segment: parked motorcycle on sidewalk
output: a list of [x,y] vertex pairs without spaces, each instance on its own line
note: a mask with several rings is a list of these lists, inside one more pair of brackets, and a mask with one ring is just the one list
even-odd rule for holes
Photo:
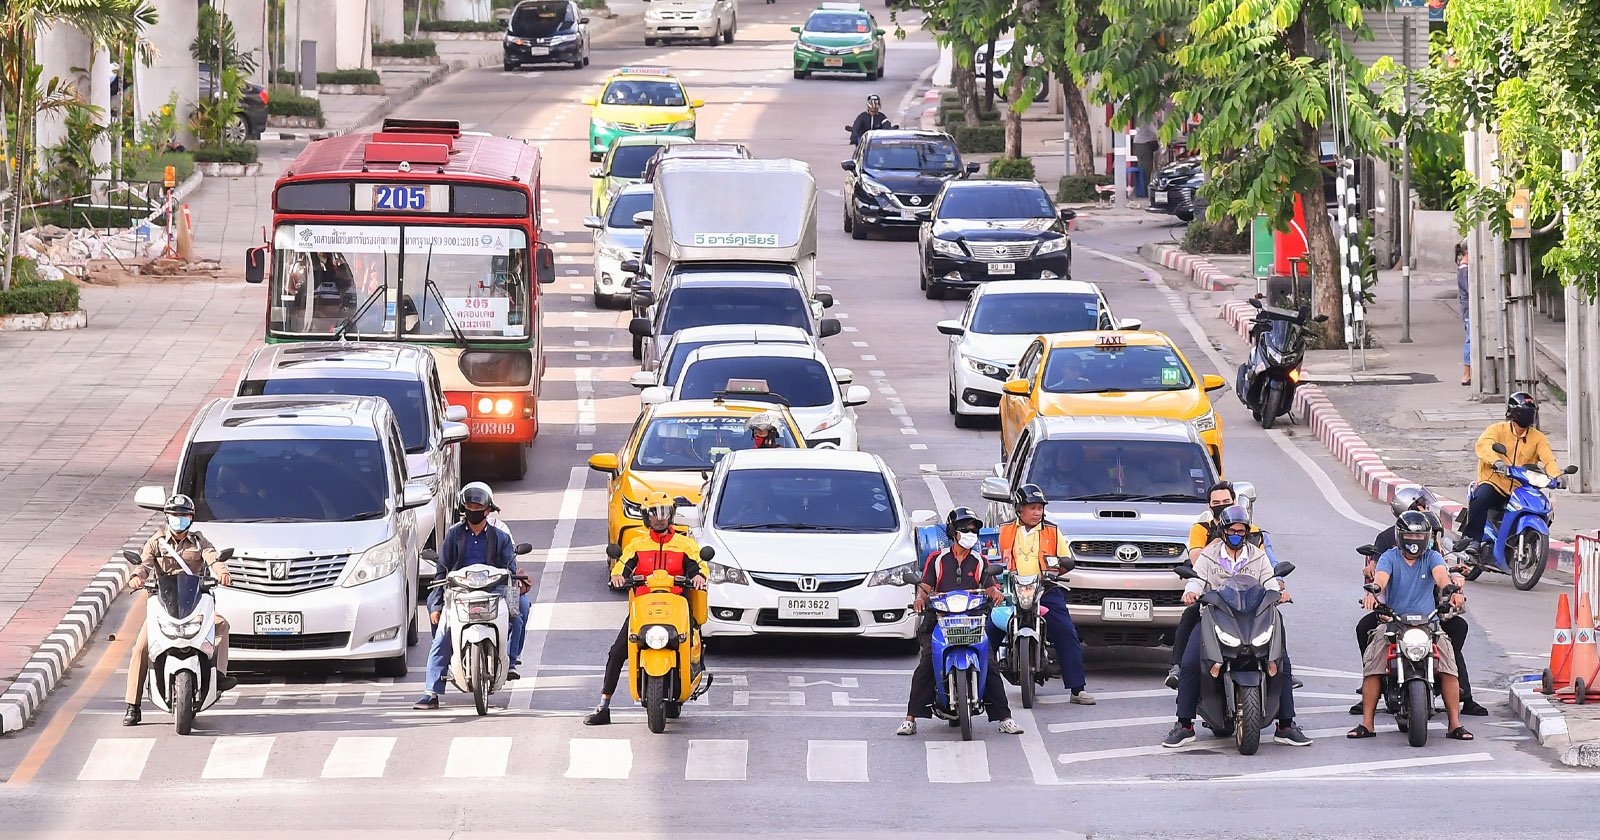
[[[1030,709],[1034,706],[1037,688],[1060,676],[1061,667],[1054,645],[1050,642],[1043,617],[1049,610],[1039,601],[1052,588],[1068,589],[1057,572],[1029,575],[1006,572],[1001,577],[1006,602],[990,611],[990,620],[994,626],[1005,630],[1005,638],[995,658],[999,672],[1007,681],[1019,687],[1024,709]],[[1044,566],[1059,568],[1061,573],[1070,572],[1076,563],[1072,559],[1044,558]]]
[[[1408,734],[1411,747],[1425,747],[1428,736],[1428,722],[1434,713],[1433,699],[1437,681],[1437,666],[1440,654],[1434,639],[1441,632],[1440,625],[1449,612],[1448,600],[1461,589],[1453,583],[1440,590],[1442,601],[1434,611],[1426,615],[1411,614],[1399,615],[1385,604],[1379,603],[1375,611],[1386,621],[1377,629],[1389,639],[1387,659],[1391,666],[1382,681],[1382,694],[1387,707],[1395,716],[1399,730]],[[1383,591],[1376,583],[1365,585],[1364,590],[1375,595]]]
[[[503,687],[511,667],[509,659],[511,616],[520,606],[519,594],[513,585],[513,580],[527,580],[523,575],[513,576],[509,569],[478,563],[450,572],[444,580],[430,584],[430,588],[445,588],[441,624],[452,646],[448,678],[459,690],[472,695],[477,714],[483,716],[488,712],[488,698]],[[420,553],[421,559],[437,563],[437,552],[430,549]],[[517,555],[531,554],[532,544],[522,543],[514,548]]]
[[[154,575],[143,587],[149,595],[145,620],[149,667],[146,682],[151,701],[158,709],[172,713],[176,734],[190,735],[196,714],[214,705],[221,695],[218,685],[219,672],[215,663],[216,639],[215,619],[216,606],[212,591],[217,582],[208,575]],[[123,558],[136,567],[143,561],[137,552],[123,551]],[[233,556],[233,548],[220,550],[219,560],[225,562]]]
[[[703,641],[699,629],[707,619],[707,592],[690,588],[690,579],[657,568],[647,576],[633,575],[629,591],[628,682],[632,698],[645,707],[648,730],[658,734],[664,731],[667,719],[678,719],[684,704],[702,695],[712,684],[712,675],[705,671],[703,659]],[[708,563],[715,557],[715,549],[702,546],[699,557],[700,563]],[[621,546],[610,544],[605,551],[612,562],[622,558]],[[647,589],[642,594],[636,590],[641,586]]]
[[1302,376],[1300,368],[1304,358],[1308,334],[1308,324],[1326,322],[1329,316],[1322,314],[1312,317],[1309,305],[1293,311],[1267,306],[1258,297],[1249,299],[1249,304],[1258,310],[1250,333],[1252,346],[1248,359],[1239,366],[1236,391],[1240,399],[1264,429],[1270,429],[1278,418],[1288,412],[1293,403],[1293,396]]
[[[1561,477],[1577,473],[1577,467],[1570,465],[1559,476],[1546,476],[1536,464],[1524,466],[1503,465],[1496,470],[1512,479],[1513,489],[1504,510],[1490,512],[1483,534],[1465,535],[1475,540],[1487,540],[1490,548],[1489,556],[1470,552],[1465,576],[1468,581],[1476,580],[1485,571],[1508,574],[1518,590],[1528,591],[1538,584],[1548,562],[1549,542],[1549,525],[1554,516],[1548,489],[1564,487]],[[1455,523],[1458,534],[1465,525],[1468,512],[1464,506],[1457,514]],[[1508,452],[1503,444],[1494,443],[1494,451],[1503,456]],[[1468,490],[1468,498],[1476,488],[1475,483]]]

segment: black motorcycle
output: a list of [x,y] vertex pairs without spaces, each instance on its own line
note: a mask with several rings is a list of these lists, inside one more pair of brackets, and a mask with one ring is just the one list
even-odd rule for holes
[[[1451,584],[1440,590],[1442,603],[1430,614],[1397,614],[1385,604],[1379,603],[1376,611],[1386,622],[1377,630],[1384,633],[1389,642],[1387,660],[1391,666],[1383,678],[1382,692],[1387,708],[1392,709],[1399,729],[1407,734],[1411,747],[1425,747],[1428,737],[1428,722],[1434,713],[1433,699],[1437,677],[1436,663],[1441,655],[1434,641],[1440,630],[1441,612],[1449,612],[1449,598],[1461,590],[1459,586]],[[1374,582],[1364,587],[1366,591],[1375,595],[1382,591]]]
[[[1247,575],[1235,575],[1200,597],[1202,622],[1195,631],[1201,633],[1202,667],[1199,714],[1206,727],[1219,737],[1234,737],[1241,755],[1254,755],[1259,748],[1262,729],[1277,719],[1284,683],[1289,677],[1283,669],[1285,654],[1281,621],[1278,614],[1280,593],[1266,589],[1258,579]],[[1284,578],[1294,570],[1294,564],[1284,561],[1274,566],[1275,577]],[[1181,565],[1174,570],[1180,578],[1191,579],[1197,576],[1192,566]]]
[[[1005,632],[1004,642],[997,654],[998,669],[1007,681],[1019,687],[1024,708],[1031,709],[1035,703],[1036,689],[1062,674],[1057,652],[1049,640],[1043,616],[1046,609],[1040,602],[1044,594],[1052,588],[1068,589],[1056,572],[1048,571],[1041,575],[1020,575],[1008,571],[1002,576],[1006,601],[991,611],[990,620]],[[1062,573],[1071,571],[1075,564],[1071,558],[1045,558]]]
[[1292,405],[1294,392],[1301,377],[1300,367],[1304,359],[1309,322],[1326,322],[1328,315],[1320,314],[1313,317],[1309,306],[1303,305],[1296,311],[1265,306],[1259,298],[1250,298],[1249,303],[1258,310],[1251,332],[1252,347],[1248,360],[1240,365],[1236,390],[1240,399],[1264,429],[1270,429],[1278,417],[1287,413]]

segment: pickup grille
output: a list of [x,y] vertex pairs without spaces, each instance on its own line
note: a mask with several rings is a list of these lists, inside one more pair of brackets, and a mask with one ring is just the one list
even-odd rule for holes
[[[1183,543],[1174,543],[1132,540],[1127,541],[1111,540],[1079,540],[1070,542],[1070,549],[1079,567],[1099,569],[1170,569],[1184,562],[1187,546]],[[1140,550],[1138,558],[1130,562],[1118,557],[1118,549],[1126,545],[1134,545]]]
[[1165,591],[1088,589],[1075,587],[1065,593],[1066,602],[1071,605],[1099,607],[1106,598],[1130,598],[1151,600],[1154,607],[1173,607],[1182,606],[1183,589]]
[[[293,595],[329,587],[336,583],[349,560],[350,555],[310,556],[282,559],[266,559],[234,556],[227,564],[232,580],[231,588],[267,595]],[[282,563],[281,575],[273,574],[280,569]]]

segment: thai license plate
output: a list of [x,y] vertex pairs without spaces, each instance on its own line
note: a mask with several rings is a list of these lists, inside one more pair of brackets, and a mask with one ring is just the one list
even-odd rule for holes
[[784,597],[779,600],[778,614],[779,620],[837,620],[839,611],[839,602],[837,598],[801,597]]
[[1164,191],[1151,191],[1151,202],[1155,205],[1164,205],[1168,203],[1168,194]]
[[302,613],[296,612],[255,612],[253,618],[254,635],[300,635],[302,631]]
[[470,420],[469,425],[469,435],[477,437],[490,436],[508,436],[516,434],[516,423],[509,421],[496,421]]
[[546,56],[550,54],[550,48],[542,46],[532,46],[530,49],[530,54],[534,56]]
[[834,57],[824,58],[824,67],[842,67],[844,62],[842,58]]
[[1010,275],[1015,273],[1016,267],[1014,262],[996,262],[987,264],[987,273],[993,275]]
[[1108,598],[1102,601],[1102,619],[1109,621],[1152,621],[1152,601],[1140,599]]

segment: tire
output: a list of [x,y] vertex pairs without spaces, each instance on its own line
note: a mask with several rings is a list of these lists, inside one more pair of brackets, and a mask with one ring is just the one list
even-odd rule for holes
[[647,37],[644,40],[644,45],[648,47],[653,47],[657,45],[658,39]]
[[519,64],[512,62],[503,62],[503,72],[513,72],[519,69]]
[[1527,528],[1519,533],[1508,546],[1511,552],[1508,562],[1514,585],[1518,590],[1527,591],[1534,588],[1542,576],[1546,564],[1548,540],[1545,535]]
[[642,698],[647,714],[647,725],[650,732],[659,734],[664,731],[666,723],[666,702],[667,679],[664,675],[660,677],[646,677]]
[[1574,693],[1574,703],[1578,705],[1586,705],[1587,701],[1587,695],[1589,687],[1584,677],[1575,677],[1572,685]]
[[1428,719],[1432,701],[1427,685],[1423,680],[1416,679],[1409,681],[1406,687],[1407,722],[1408,726],[1407,735],[1411,747],[1422,747],[1426,745],[1428,737]]
[[1284,393],[1281,383],[1269,382],[1263,387],[1262,398],[1262,404],[1259,421],[1262,428],[1268,430],[1272,428],[1278,416]]
[[719,27],[710,38],[706,45],[713,47],[717,47],[723,40],[723,35],[722,31]]
[[376,675],[380,677],[401,678],[407,676],[408,668],[405,653],[396,656],[374,660],[374,667]]
[[632,355],[634,359],[641,360],[643,352],[643,338],[639,336],[632,336]]
[[854,226],[854,218],[847,199],[843,214],[843,231],[847,233],[852,233]]
[[[851,238],[858,241],[867,239],[869,231],[866,224],[857,217],[851,221],[850,230]],[[854,215],[852,210],[847,209],[847,214]]]
[[196,694],[195,675],[189,671],[181,671],[172,678],[171,697],[175,731],[177,735],[186,736],[190,734],[196,712]]
[[1541,693],[1547,696],[1551,696],[1555,693],[1555,689],[1552,670],[1546,667],[1541,674]]
[[1034,677],[1034,638],[1023,636],[1017,639],[1013,655],[1017,673],[1023,708],[1031,710],[1034,706],[1037,686]]
[[722,40],[724,44],[732,44],[735,40],[737,24],[737,20],[736,18],[731,22],[729,30],[724,33]]
[[970,687],[971,677],[970,672],[959,672],[954,680],[954,691],[952,696],[963,741],[972,741],[972,711],[970,701]]
[[958,416],[958,402],[952,386],[952,390],[949,391],[948,395],[948,404],[947,409],[949,414],[953,416]]
[[806,71],[797,69],[793,71],[793,78],[800,80],[808,79],[809,75],[809,71]]
[[593,300],[594,306],[598,309],[609,309],[609,302],[606,296],[596,290],[593,294]]
[[407,599],[408,603],[404,604],[405,608],[404,612],[408,615],[409,619],[406,634],[406,645],[408,648],[416,646],[420,640],[420,631],[414,603],[409,603],[415,599]]
[[945,298],[943,286],[936,281],[929,280],[924,283],[923,289],[926,300],[941,300]]
[[233,144],[243,143],[250,140],[251,134],[249,123],[244,114],[240,113],[235,115],[224,128],[224,141]]
[[488,646],[480,644],[474,647],[469,678],[472,684],[474,704],[478,716],[486,716],[488,709],[488,703],[490,672],[488,661]]
[[528,446],[518,443],[504,444],[506,457],[504,462],[501,466],[501,478],[505,480],[520,480],[526,475]]
[[1261,686],[1235,686],[1238,692],[1239,716],[1235,731],[1235,736],[1240,755],[1254,755],[1260,747],[1261,731],[1264,724],[1264,714],[1262,705]]

